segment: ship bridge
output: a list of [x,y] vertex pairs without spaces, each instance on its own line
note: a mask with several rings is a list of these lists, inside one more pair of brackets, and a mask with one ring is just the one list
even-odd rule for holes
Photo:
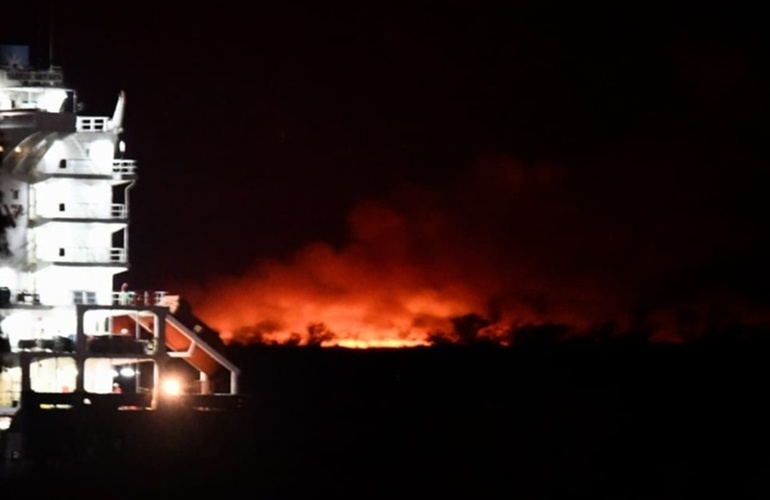
[[116,277],[129,269],[130,192],[137,181],[138,168],[135,160],[125,157],[125,144],[121,136],[126,95],[119,91],[112,114],[80,116],[76,93],[65,86],[61,69],[37,70],[27,67],[22,56],[11,64],[0,62],[0,362],[0,431],[8,427],[33,425],[38,412],[97,407],[105,411],[154,410],[169,407],[211,411],[240,408],[243,399],[237,395],[239,370],[223,355],[224,345],[216,333],[192,313],[186,302],[164,292],[114,291]]

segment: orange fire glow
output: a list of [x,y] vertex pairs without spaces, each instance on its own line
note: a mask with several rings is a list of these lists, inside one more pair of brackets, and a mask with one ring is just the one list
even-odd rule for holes
[[[655,289],[684,260],[697,264],[710,256],[709,232],[716,227],[688,227],[688,233],[680,234],[675,218],[639,217],[640,200],[622,193],[622,185],[613,184],[613,191],[594,188],[592,178],[570,177],[553,165],[526,166],[503,157],[485,160],[441,194],[406,185],[386,199],[360,203],[349,215],[350,240],[342,249],[320,241],[307,246],[285,261],[263,261],[244,276],[214,279],[203,289],[184,287],[200,316],[221,332],[224,341],[355,347],[396,347],[429,345],[438,342],[491,341],[506,344],[524,336],[532,325],[565,325],[551,330],[563,338],[611,324],[616,332],[632,327],[644,297],[656,297]],[[647,311],[662,310],[671,305],[652,304]],[[678,337],[662,332],[656,339],[670,340]],[[630,178],[627,183],[653,182]]]

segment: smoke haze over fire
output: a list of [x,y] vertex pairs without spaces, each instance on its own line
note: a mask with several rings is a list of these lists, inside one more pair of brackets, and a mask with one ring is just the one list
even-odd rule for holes
[[488,156],[438,190],[405,183],[385,197],[359,202],[348,215],[349,242],[339,247],[320,241],[303,247],[287,260],[264,260],[243,276],[215,279],[202,290],[183,285],[201,317],[220,330],[225,339],[238,341],[357,346],[397,346],[430,344],[438,341],[463,342],[487,339],[508,344],[529,327],[540,325],[561,326],[556,331],[563,337],[610,329],[618,334],[644,326],[660,340],[683,340],[681,335],[737,321],[763,322],[749,290],[729,281],[735,270],[724,266],[745,254],[751,241],[739,230],[744,213],[724,212],[720,195],[730,184],[685,155],[662,161],[651,151],[631,155],[615,153],[577,167],[546,163],[526,164],[506,156]]

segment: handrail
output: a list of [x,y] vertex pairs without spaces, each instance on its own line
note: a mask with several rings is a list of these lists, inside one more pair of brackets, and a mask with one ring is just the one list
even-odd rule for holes
[[136,161],[131,159],[118,159],[96,160],[89,158],[65,158],[60,161],[60,168],[49,173],[64,174],[90,174],[97,175],[134,174],[136,169]]
[[109,126],[109,117],[103,116],[76,116],[76,132],[99,132],[108,130]]
[[128,217],[128,208],[127,204],[121,203],[111,203],[111,218],[124,219]]
[[[147,306],[162,305],[164,296],[168,295],[168,291],[156,291],[148,290],[114,291],[110,292],[110,299],[104,300],[96,291],[90,290],[72,290],[72,304],[105,305]],[[26,305],[41,305],[39,293],[23,290],[12,295],[10,304],[15,305],[21,304]]]
[[6,70],[6,79],[18,81],[25,85],[58,86],[63,85],[63,71],[60,69],[53,68],[46,70],[30,70],[14,69]]
[[73,203],[67,202],[60,205],[59,211],[55,210],[55,206],[43,207],[35,205],[31,206],[30,215],[30,219],[126,219],[128,216],[128,208],[126,204],[122,203],[111,203],[108,213],[104,208],[104,204],[76,202]]
[[175,317],[169,314],[166,318],[166,321],[189,340],[198,348],[202,349],[206,354],[212,358],[221,366],[230,372],[230,394],[238,394],[238,378],[240,374],[240,369],[207,343],[192,330],[185,325]]
[[112,292],[112,304],[116,305],[139,306],[158,305],[162,302],[162,299],[169,293],[166,291],[146,291],[133,290],[129,291],[120,291]]
[[133,174],[136,169],[136,160],[131,160],[117,159],[112,161],[112,169],[113,173],[120,174]]
[[37,256],[40,261],[56,263],[61,262],[88,263],[127,263],[127,249],[116,247],[106,247],[98,248],[77,246],[79,247],[60,247],[58,250],[58,255],[52,255],[49,253]]
[[127,250],[124,248],[110,248],[110,262],[127,262]]

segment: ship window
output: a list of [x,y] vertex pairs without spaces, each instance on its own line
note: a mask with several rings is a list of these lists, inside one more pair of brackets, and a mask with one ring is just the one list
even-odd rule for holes
[[[17,407],[20,399],[22,373],[21,368],[17,366],[12,368],[8,367],[0,371],[0,407]],[[0,430],[2,430],[1,425]]]
[[31,387],[34,392],[43,393],[65,393],[74,392],[76,385],[77,369],[76,364],[74,359],[70,357],[52,357],[54,358],[34,359],[30,364],[30,377]]
[[65,249],[63,248],[59,248],[59,256],[61,257],[65,256]]
[[60,212],[64,212],[65,210],[65,205],[64,203],[60,203],[59,206],[59,210]]
[[19,198],[19,190],[17,189],[13,189],[12,192],[12,196],[14,200],[18,200]]
[[[150,406],[155,376],[155,364],[153,360],[148,359],[128,358],[124,356],[120,358],[94,357],[86,359],[84,367],[84,387],[87,392],[104,394],[115,393],[136,395],[138,406]],[[91,340],[101,340],[101,337],[95,337]]]
[[59,162],[59,167],[60,169],[64,169],[67,167],[67,163],[66,159],[61,159]]

